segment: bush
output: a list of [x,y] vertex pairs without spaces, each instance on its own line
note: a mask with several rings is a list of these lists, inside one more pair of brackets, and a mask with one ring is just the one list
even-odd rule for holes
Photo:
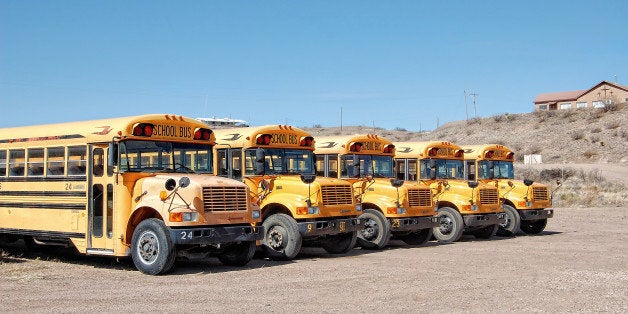
[[575,131],[570,133],[570,138],[571,136],[572,140],[579,140],[584,138],[584,133],[581,131]]
[[608,129],[615,129],[620,127],[621,125],[622,124],[618,121],[612,121],[607,123],[606,122],[605,127]]
[[600,133],[602,131],[600,127],[597,127],[593,129],[592,128],[591,133]]
[[589,159],[597,155],[598,155],[597,151],[593,150],[588,150],[584,152],[583,155],[585,158]]

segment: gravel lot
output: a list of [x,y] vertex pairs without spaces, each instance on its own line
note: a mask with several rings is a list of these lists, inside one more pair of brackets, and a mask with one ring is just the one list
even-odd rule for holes
[[407,246],[395,241],[384,251],[354,250],[346,256],[332,256],[317,248],[305,248],[294,262],[276,262],[257,258],[243,268],[223,267],[216,259],[200,262],[177,262],[174,273],[163,276],[146,276],[135,270],[130,262],[100,257],[90,257],[58,252],[48,255],[41,253],[22,253],[19,247],[5,247],[0,259],[0,312],[86,312],[91,311],[124,312],[190,312],[194,311],[215,312],[391,312],[395,311],[428,312],[507,312],[628,312],[628,234],[627,221],[628,207],[579,209],[558,208],[543,234],[536,236],[519,235],[513,238],[496,237],[490,240],[477,240],[470,236],[455,244],[443,245],[432,242],[425,246]]

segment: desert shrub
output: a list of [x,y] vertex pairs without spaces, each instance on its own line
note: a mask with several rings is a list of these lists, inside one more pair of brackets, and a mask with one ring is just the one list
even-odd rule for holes
[[600,133],[602,131],[600,127],[596,127],[590,131],[592,132],[590,133]]
[[481,118],[475,117],[477,118],[474,118],[467,120],[467,125],[480,124],[481,124]]
[[549,169],[544,169],[540,171],[539,175],[539,179],[543,181],[548,181],[563,180],[563,181],[569,178],[574,176],[576,174],[576,170],[572,168],[553,168]]
[[591,137],[590,135],[590,140],[592,143],[596,143],[600,141],[600,137],[596,135],[592,135]]
[[505,115],[497,115],[493,117],[494,122],[498,122],[498,123],[503,121],[505,117]]
[[564,119],[569,118],[576,114],[576,112],[575,110],[567,109],[562,111],[561,116]]
[[572,140],[579,140],[584,138],[584,133],[581,131],[574,131],[570,133],[570,136]]
[[398,131],[408,132],[407,131],[407,129],[401,127],[397,127],[393,130]]
[[616,129],[620,127],[621,125],[622,124],[618,121],[610,121],[605,124],[605,127],[608,129]]
[[590,150],[586,150],[583,154],[584,157],[588,159],[589,159],[597,155],[598,155],[597,151],[589,149]]

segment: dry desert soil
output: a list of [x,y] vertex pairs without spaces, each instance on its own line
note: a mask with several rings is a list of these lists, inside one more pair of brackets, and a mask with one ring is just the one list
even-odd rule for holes
[[423,246],[408,246],[393,240],[391,246],[381,251],[356,249],[344,256],[332,256],[317,248],[305,248],[295,261],[279,262],[256,258],[246,266],[239,268],[222,266],[217,259],[201,261],[178,261],[172,274],[161,276],[147,276],[135,270],[130,262],[106,258],[75,255],[65,252],[48,253],[22,252],[20,246],[4,247],[0,260],[0,312],[193,312],[399,312],[611,312],[624,313],[628,311],[628,248],[627,207],[608,208],[557,208],[544,233],[535,236],[495,237],[489,240],[479,240],[467,235],[459,242],[445,245],[431,242]]

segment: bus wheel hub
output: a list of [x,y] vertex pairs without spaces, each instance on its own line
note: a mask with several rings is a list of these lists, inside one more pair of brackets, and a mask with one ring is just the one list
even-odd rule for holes
[[267,237],[268,241],[267,241],[270,246],[274,249],[279,249],[283,248],[283,240],[284,236],[283,232],[276,227],[273,227],[268,233]]

